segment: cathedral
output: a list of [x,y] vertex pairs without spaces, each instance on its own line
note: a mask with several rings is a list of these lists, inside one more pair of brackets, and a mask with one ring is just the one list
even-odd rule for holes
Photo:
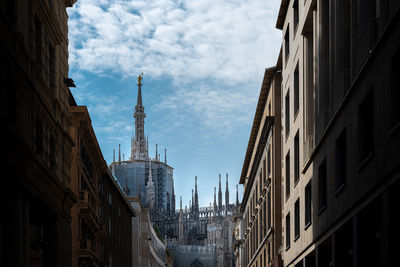
[[218,202],[216,187],[214,187],[214,203],[206,207],[199,207],[199,194],[197,188],[197,175],[195,179],[194,190],[192,188],[192,199],[188,206],[182,207],[182,198],[180,198],[180,208],[176,211],[174,189],[173,168],[167,164],[166,148],[163,162],[158,153],[158,148],[157,144],[154,158],[149,156],[148,141],[144,133],[144,120],[146,116],[142,100],[142,75],[138,76],[138,85],[137,102],[133,116],[135,120],[135,134],[131,141],[131,154],[129,159],[125,160],[125,155],[121,155],[120,146],[118,152],[118,159],[115,158],[115,149],[113,153],[113,161],[109,167],[126,196],[139,198],[142,205],[149,208],[151,221],[156,225],[160,233],[174,257],[174,266],[234,266],[234,258],[232,250],[234,225],[233,216],[237,213],[239,206],[238,192],[236,186],[236,204],[229,203],[228,175],[226,173],[225,204],[223,204],[223,195],[221,185],[221,175],[219,175]]

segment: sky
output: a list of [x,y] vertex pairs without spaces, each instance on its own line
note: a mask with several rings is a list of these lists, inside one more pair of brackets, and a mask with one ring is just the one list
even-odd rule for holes
[[[179,197],[182,196],[183,206],[188,205],[194,185],[194,176],[198,177],[199,206],[207,206],[213,202],[213,188],[218,186],[218,175],[221,174],[223,197],[225,201],[225,175],[229,175],[230,202],[236,202],[236,184],[238,184],[265,69],[276,64],[281,43],[282,32],[274,28],[281,0],[78,0],[74,7],[68,8],[69,22],[69,76],[74,80],[77,87],[71,89],[78,105],[87,105],[92,121],[92,125],[107,164],[112,162],[114,149],[118,152],[118,143],[127,160],[130,155],[130,141],[134,133],[133,113],[137,98],[137,76],[143,72],[142,93],[146,116],[145,121],[145,133],[149,140],[149,155],[154,158],[156,145],[163,161],[165,147],[167,150],[167,163],[174,168],[174,179],[177,209],[179,206]],[[239,201],[243,192],[242,185],[239,185]]]

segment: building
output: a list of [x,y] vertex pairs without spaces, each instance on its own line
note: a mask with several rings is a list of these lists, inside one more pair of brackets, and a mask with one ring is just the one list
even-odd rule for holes
[[134,258],[133,266],[173,266],[174,258],[166,245],[165,240],[162,236],[156,224],[152,223],[150,219],[149,208],[143,207],[140,201],[137,197],[128,197],[128,200],[135,211],[137,215],[133,220],[132,225],[134,239],[132,239],[133,243],[132,248],[133,248]]
[[1,93],[0,102],[0,122],[2,126],[3,153],[1,157],[2,175],[0,187],[0,203],[2,214],[0,221],[0,266],[71,266],[71,216],[70,209],[77,200],[70,188],[71,168],[70,151],[74,144],[69,134],[68,128],[71,122],[68,114],[69,86],[73,86],[73,82],[68,75],[68,19],[66,8],[71,7],[77,0],[30,1],[26,0],[7,0],[0,3],[0,29],[1,33],[0,46],[1,63],[0,72]]
[[[397,197],[400,191],[399,171],[400,159],[397,154],[400,143],[399,131],[400,111],[397,101],[399,97],[399,88],[396,77],[399,72],[400,46],[400,5],[399,1],[303,1],[282,1],[277,23],[277,27],[283,30],[285,55],[282,73],[284,95],[289,94],[290,126],[289,141],[284,143],[283,155],[290,153],[291,174],[290,193],[283,207],[285,230],[285,249],[283,255],[285,266],[389,266],[397,264],[397,241],[400,235],[398,227],[399,220],[395,213]],[[296,94],[300,106],[296,121],[294,117],[297,103]],[[301,152],[296,160],[297,145]]]
[[118,159],[116,162],[114,150],[113,161],[109,167],[112,173],[116,178],[118,182],[122,187],[127,197],[138,197],[143,205],[150,208],[150,214],[153,221],[161,221],[175,211],[175,201],[173,174],[173,168],[167,164],[167,152],[165,148],[164,153],[164,162],[160,161],[160,157],[156,147],[156,153],[154,158],[149,157],[148,144],[148,138],[145,137],[144,130],[144,119],[146,116],[143,105],[141,88],[142,75],[138,76],[138,89],[137,102],[133,116],[135,119],[135,135],[131,141],[131,154],[129,159],[125,160],[125,155],[121,157],[120,146],[118,152]]
[[282,260],[280,252],[281,246],[281,223],[282,219],[281,206],[281,95],[281,56],[276,66],[265,70],[264,76],[244,161],[240,181],[244,188],[244,193],[239,215],[236,219],[236,233],[235,252],[240,258],[240,266],[282,266]]
[[91,124],[91,120],[86,106],[77,106],[71,94],[69,112],[71,118],[70,135],[74,143],[71,153],[71,190],[78,201],[71,209],[72,253],[72,266],[80,267],[89,266],[133,266],[132,231],[132,217],[136,216],[133,209],[126,199],[124,194],[112,176],[104,159]]
[[264,213],[260,208],[259,191],[260,186],[258,172],[266,169],[261,164],[263,142],[264,132],[260,127],[261,114],[265,107],[260,96],[241,176],[245,191],[241,208],[243,220],[236,220],[235,256],[241,260],[241,266],[279,266],[281,256],[284,266],[296,267],[333,266],[391,266],[397,264],[396,251],[398,239],[400,235],[396,213],[396,196],[400,191],[400,158],[396,156],[400,144],[399,127],[400,123],[399,90],[396,74],[400,73],[400,1],[352,0],[327,1],[323,0],[282,0],[276,26],[282,30],[283,43],[277,66],[266,71],[265,81],[268,71],[277,73],[281,70],[277,91],[280,95],[281,108],[276,110],[276,115],[282,114],[280,119],[273,118],[273,126],[280,124],[282,129],[277,132],[281,140],[275,139],[277,147],[282,146],[281,155],[275,159],[275,167],[281,168],[281,175],[272,178],[271,182],[282,177],[275,185],[282,185],[281,196],[276,198],[272,206],[273,214],[281,217],[281,243],[273,253],[277,261],[266,259],[260,244],[258,222]]

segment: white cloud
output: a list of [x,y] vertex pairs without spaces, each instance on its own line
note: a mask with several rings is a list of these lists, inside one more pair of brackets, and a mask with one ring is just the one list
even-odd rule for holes
[[199,0],[177,1],[162,0],[108,1],[80,0],[70,11],[70,40],[71,66],[95,72],[100,72],[112,70],[123,75],[134,75],[142,69],[150,76],[167,75],[177,79],[201,79],[211,77],[220,80],[236,81],[245,77],[252,79],[268,64],[275,63],[281,34],[277,31],[270,31],[275,23],[279,1],[253,0],[247,1],[215,0]]
[[[112,72],[125,77],[135,76],[143,70],[146,77],[160,79],[164,77],[171,78],[176,85],[176,89],[163,96],[158,109],[179,110],[186,110],[184,114],[175,112],[179,119],[173,122],[177,125],[195,117],[206,132],[209,128],[228,134],[234,129],[234,125],[249,121],[253,115],[256,101],[265,67],[269,67],[276,63],[282,34],[274,29],[280,0],[136,0],[132,1],[124,0],[79,0],[73,8],[69,9],[70,51],[70,61],[71,69],[85,70],[103,75]],[[95,112],[111,112],[111,102],[107,102],[102,106],[93,108]]]

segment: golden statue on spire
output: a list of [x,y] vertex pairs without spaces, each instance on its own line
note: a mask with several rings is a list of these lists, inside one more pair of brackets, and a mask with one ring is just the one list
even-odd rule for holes
[[139,73],[138,79],[137,77],[138,85],[141,86],[141,81],[143,78],[143,71],[140,75]]

